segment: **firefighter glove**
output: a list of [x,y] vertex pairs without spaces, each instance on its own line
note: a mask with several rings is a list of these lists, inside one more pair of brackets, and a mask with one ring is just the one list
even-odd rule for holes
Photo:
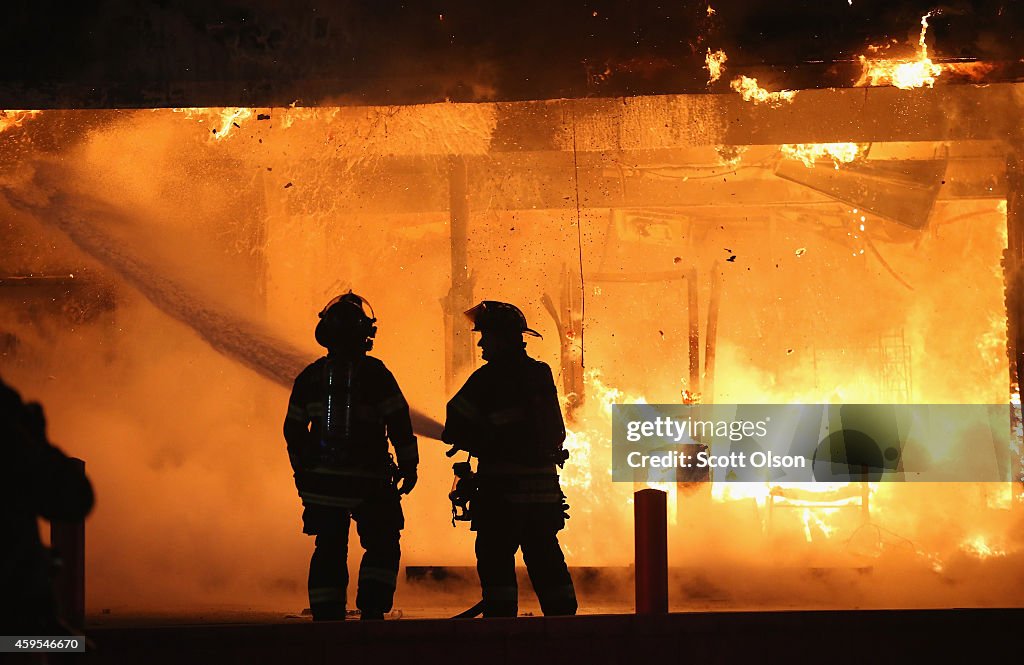
[[416,467],[412,467],[411,469],[400,469],[398,475],[400,482],[398,489],[399,494],[409,494],[415,486],[418,479]]

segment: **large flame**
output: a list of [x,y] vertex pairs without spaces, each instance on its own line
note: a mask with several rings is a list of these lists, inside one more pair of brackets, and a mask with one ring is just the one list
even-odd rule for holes
[[[980,80],[993,69],[993,64],[981,62],[949,63],[935,63],[929,58],[926,36],[929,25],[928,18],[932,16],[932,11],[921,17],[921,28],[915,56],[910,58],[884,58],[857,56],[863,69],[854,86],[884,86],[889,85],[902,89],[920,88],[925,86],[933,87],[936,80],[942,73],[948,72],[968,77],[976,81]],[[871,47],[871,51],[880,52],[881,47]]]
[[[443,388],[440,350],[445,333],[434,303],[449,289],[446,176],[427,177],[415,196],[439,195],[436,207],[421,213],[384,205],[402,184],[384,156],[488,155],[500,114],[494,104],[442,104],[394,108],[167,109],[123,112],[59,162],[70,213],[91,220],[93,197],[102,197],[92,224],[111,222],[129,238],[118,249],[146,257],[150,247],[167,247],[167,263],[211,302],[251,286],[258,270],[266,291],[240,306],[311,347],[309,317],[347,281],[375,289],[373,303],[389,316],[379,347],[413,404],[441,400]],[[606,211],[506,211],[497,203],[474,212],[469,261],[479,269],[479,297],[504,297],[531,306],[538,283],[554,293],[566,257],[586,252],[587,270],[655,270],[693,260],[704,276],[724,247],[737,262],[724,262],[714,390],[703,401],[723,403],[868,402],[884,400],[872,354],[880,335],[905,329],[914,389],[896,401],[1001,403],[1007,394],[1003,276],[999,259],[1006,246],[1004,203],[939,201],[933,230],[904,243],[907,233],[837,204],[806,209],[799,223],[781,223],[776,231],[714,218],[659,226],[664,210],[610,225]],[[278,412],[286,396],[210,350],[190,331],[168,321],[126,287],[117,331],[99,328],[63,333],[54,347],[39,343],[47,367],[59,366],[61,381],[16,365],[10,371],[51,409],[56,438],[89,462],[101,490],[141,497],[125,505],[105,501],[91,520],[94,606],[122,598],[159,607],[169,595],[224,599],[287,577],[289,603],[304,602],[307,543],[296,527],[296,504],[279,433]],[[1019,538],[1008,528],[1014,493],[953,484],[888,483],[799,486],[719,481],[688,487],[660,478],[645,485],[669,491],[673,564],[705,569],[735,559],[772,578],[811,558],[832,567],[877,556],[876,574],[897,571],[905,559],[883,559],[883,550],[907,552],[927,575],[965,563],[977,570],[1005,567],[997,556],[1019,556]],[[561,535],[572,565],[629,565],[635,484],[611,482],[611,404],[652,401],[701,402],[701,385],[679,380],[687,368],[687,315],[680,285],[587,282],[587,358],[586,395],[565,442],[572,455],[561,476],[573,517]],[[469,531],[438,539],[436,529],[447,526],[448,461],[425,444],[423,483],[407,504],[406,564],[455,564],[473,557]],[[753,147],[822,168],[863,157],[863,146],[843,143]],[[195,238],[232,246],[247,266],[195,260]],[[908,601],[866,593],[853,603],[942,603],[925,595],[953,586],[940,581],[915,587]],[[868,236],[915,289],[912,295],[890,281],[864,250]],[[18,134],[51,129],[30,112],[0,114]],[[480,177],[483,192],[526,192],[532,181]],[[530,350],[556,367],[561,349],[549,333]],[[214,521],[188,522],[191,502],[220,506]],[[985,603],[984,588],[959,586],[956,603]],[[246,442],[241,475],[221,463],[240,443]],[[119,401],[81,389],[97,382],[119,386]],[[973,210],[983,216],[969,224],[937,223]],[[720,146],[717,157],[730,164],[744,147]],[[65,251],[53,265],[78,265],[81,255]],[[363,186],[381,192],[377,199],[348,193]],[[96,354],[116,333],[117,354]],[[729,602],[737,609],[750,600],[740,588]],[[427,342],[412,346],[401,332],[411,330]],[[661,116],[652,111],[638,126],[655,126]],[[27,340],[45,339],[14,321]],[[804,603],[785,585],[787,603]],[[189,372],[169,388],[165,376]],[[1019,394],[1011,398],[1021,427]],[[860,503],[866,488],[871,514]]]
[[[640,395],[628,394],[606,383],[600,370],[592,369],[585,373],[587,400],[578,418],[576,427],[567,429],[566,448],[570,453],[570,459],[561,476],[563,484],[572,493],[584,493],[590,498],[586,508],[588,512],[598,511],[607,514],[613,511],[628,511],[631,505],[633,487],[627,483],[612,483],[610,478],[612,465],[610,441],[608,435],[612,428],[612,408],[616,403],[647,404],[646,398]],[[676,523],[676,483],[674,477],[661,480],[650,480],[643,486],[664,491],[669,495],[669,523]],[[629,518],[624,512],[620,517]]]
[[[628,395],[616,388],[605,384],[600,369],[591,369],[586,372],[585,377],[588,398],[576,428],[567,428],[566,448],[570,454],[571,463],[567,465],[562,475],[562,481],[567,487],[580,489],[590,492],[594,487],[593,469],[606,469],[610,474],[611,464],[610,447],[602,444],[611,430],[612,407],[618,403],[647,403],[644,397],[637,395]],[[603,485],[608,479],[601,478],[598,483]]]
[[[586,508],[590,513],[596,509],[605,513],[630,507],[632,488],[624,483],[610,483],[611,452],[608,434],[611,430],[612,407],[616,404],[647,404],[648,400],[642,395],[629,394],[607,383],[600,370],[590,369],[585,374],[588,399],[578,420],[578,426],[567,430],[566,446],[571,460],[562,473],[562,483],[571,493],[583,492],[590,498]],[[838,529],[831,523],[842,507],[860,507],[865,491],[872,498],[878,491],[878,483],[817,483],[733,482],[712,478],[709,489],[711,499],[720,503],[753,499],[765,520],[774,505],[799,508],[806,539],[810,542],[818,538],[832,536]],[[678,523],[677,500],[678,486],[674,478],[667,477],[659,480],[649,480],[642,486],[665,491],[669,496],[669,522]],[[699,397],[683,390],[683,403],[699,403]]]

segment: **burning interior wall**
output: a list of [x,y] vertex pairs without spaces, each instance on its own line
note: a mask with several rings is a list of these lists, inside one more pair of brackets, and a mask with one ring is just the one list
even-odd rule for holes
[[[47,406],[54,440],[87,461],[100,498],[89,524],[89,606],[134,609],[215,604],[301,607],[307,550],[279,431],[287,389],[250,371],[245,342],[259,335],[314,358],[311,328],[323,303],[350,286],[370,299],[381,318],[376,353],[389,362],[413,406],[439,417],[446,399],[446,330],[441,302],[451,289],[451,154],[465,161],[468,203],[465,248],[474,296],[516,301],[546,337],[530,350],[558,371],[566,355],[543,296],[560,308],[563,293],[582,292],[585,330],[570,339],[568,358],[585,357],[584,403],[573,414],[565,479],[573,516],[563,537],[572,565],[621,566],[631,561],[631,487],[610,483],[607,404],[616,401],[678,402],[686,391],[702,393],[689,374],[690,318],[685,274],[696,275],[699,329],[705,337],[713,276],[720,292],[714,390],[702,398],[722,402],[1005,402],[1008,394],[1001,252],[1006,245],[1006,204],[984,186],[1001,167],[1001,147],[989,141],[873,142],[866,162],[899,164],[940,157],[949,163],[925,227],[914,229],[778,176],[780,143],[721,144],[727,112],[709,98],[637,98],[615,113],[599,104],[443,104],[418,107],[44,112],[1,134],[8,243],[2,257],[3,285],[4,375]],[[677,496],[671,557],[689,576],[683,606],[962,605],[1014,602],[1022,580],[1012,569],[1020,532],[1006,508],[1006,486],[888,486],[873,487],[871,526],[833,506],[783,511],[769,507],[768,486],[733,486]],[[473,534],[448,526],[449,463],[439,442],[422,441],[423,481],[406,503],[405,564],[470,564]],[[862,571],[848,595],[823,601],[815,595],[837,580],[807,568]],[[726,566],[746,572],[729,584],[709,583]],[[799,168],[844,171],[828,159]]]

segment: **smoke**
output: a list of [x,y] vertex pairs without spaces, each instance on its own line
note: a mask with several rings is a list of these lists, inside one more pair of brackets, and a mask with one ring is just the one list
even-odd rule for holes
[[[81,173],[39,162],[32,182],[24,178],[13,188],[4,186],[6,201],[21,213],[28,213],[68,236],[87,256],[137,290],[144,300],[127,293],[119,301],[116,330],[66,329],[50,348],[44,365],[16,366],[12,373],[26,392],[47,404],[56,438],[85,460],[102,499],[90,523],[90,605],[152,611],[216,603],[280,608],[304,604],[304,536],[284,544],[281,534],[299,534],[298,503],[292,491],[279,433],[287,394],[267,383],[253,382],[246,368],[284,388],[312,356],[230,306],[212,307],[218,296],[191,289],[195,275],[178,272],[178,279],[163,276],[159,260],[144,260],[152,234],[130,234],[146,226],[145,213],[97,200],[83,189]],[[420,435],[439,437],[440,424],[415,409],[414,422]],[[13,323],[21,338],[32,340],[35,330]],[[63,262],[82,264],[72,253]],[[203,253],[192,244],[193,258]],[[48,346],[45,338],[31,347]]]

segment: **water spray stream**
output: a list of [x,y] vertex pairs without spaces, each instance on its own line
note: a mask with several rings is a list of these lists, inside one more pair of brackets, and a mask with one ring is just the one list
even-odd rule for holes
[[[217,352],[247,367],[264,377],[290,390],[294,377],[311,361],[307,354],[276,336],[260,324],[232,313],[211,308],[187,291],[181,284],[158,274],[153,267],[138,257],[123,251],[115,240],[87,219],[73,213],[75,206],[64,193],[55,193],[44,203],[32,201],[8,186],[0,186],[0,190],[12,207],[55,227],[67,235],[78,248],[122,277],[161,311],[190,327]],[[439,440],[442,426],[437,420],[413,408],[411,412],[414,429],[421,436]]]

